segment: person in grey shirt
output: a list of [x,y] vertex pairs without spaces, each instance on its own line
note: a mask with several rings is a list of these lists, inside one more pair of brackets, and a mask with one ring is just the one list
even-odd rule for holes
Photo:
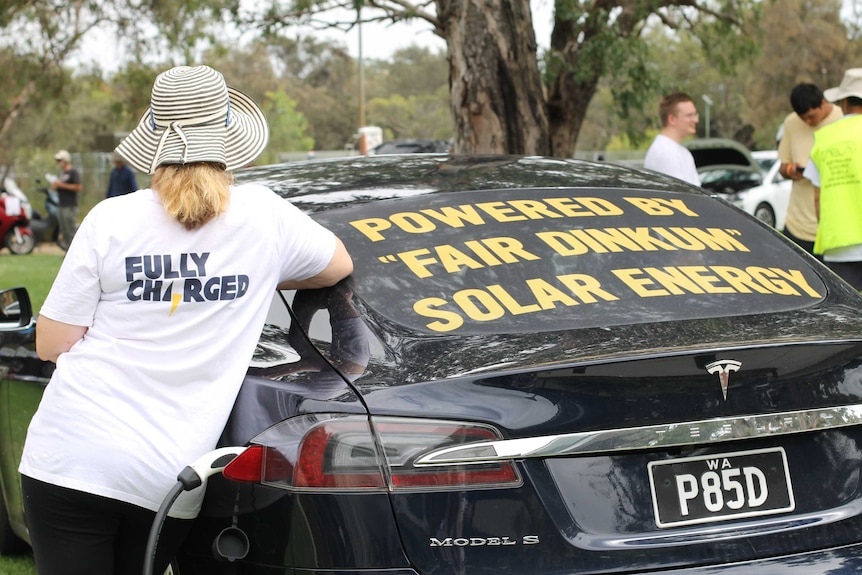
[[70,153],[65,150],[59,150],[54,156],[61,173],[59,177],[51,182],[51,187],[58,192],[59,197],[58,220],[60,231],[60,246],[66,251],[73,239],[77,229],[78,197],[82,189],[80,173],[72,166]]

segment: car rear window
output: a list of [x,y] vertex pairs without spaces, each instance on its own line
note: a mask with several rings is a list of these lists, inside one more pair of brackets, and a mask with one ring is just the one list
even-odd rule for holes
[[774,232],[727,205],[705,196],[648,190],[520,189],[437,194],[377,202],[318,214],[314,217],[340,235],[355,260],[354,287],[357,296],[380,314],[411,329],[433,333],[481,334],[492,333],[520,333],[786,311],[814,304],[823,299],[827,290],[816,272]]

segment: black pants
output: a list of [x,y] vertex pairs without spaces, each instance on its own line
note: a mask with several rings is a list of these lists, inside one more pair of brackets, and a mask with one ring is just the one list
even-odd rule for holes
[[862,290],[862,262],[857,261],[855,262],[825,262],[826,265],[843,279],[857,290]]
[[[146,545],[155,513],[135,505],[35,480],[22,475],[25,515],[33,547],[37,573],[41,575],[142,575]],[[161,531],[154,572],[159,575],[164,572],[191,526],[192,521],[168,518]]]
[[810,254],[815,256],[818,259],[822,261],[822,255],[814,254],[814,241],[809,241],[801,239],[794,235],[786,228],[782,232],[786,237],[795,243],[806,251]]

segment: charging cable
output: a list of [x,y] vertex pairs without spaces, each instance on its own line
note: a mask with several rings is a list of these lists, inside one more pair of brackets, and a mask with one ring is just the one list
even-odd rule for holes
[[245,447],[224,447],[209,452],[181,471],[177,477],[177,482],[170,490],[157,511],[148,539],[143,570],[143,575],[152,575],[160,532],[171,507],[182,492],[192,490],[203,485],[209,477],[221,472],[232,460],[246,449]]

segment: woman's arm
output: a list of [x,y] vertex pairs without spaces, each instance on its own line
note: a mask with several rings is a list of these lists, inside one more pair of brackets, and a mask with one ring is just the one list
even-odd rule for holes
[[336,237],[336,249],[329,263],[325,269],[313,277],[302,280],[290,280],[283,282],[278,285],[278,289],[312,289],[332,286],[342,279],[348,276],[353,270],[353,262],[351,257],[340,239]]
[[78,341],[82,339],[88,328],[84,326],[78,326],[64,323],[39,315],[36,325],[36,351],[41,360],[56,362],[59,355],[68,351]]

